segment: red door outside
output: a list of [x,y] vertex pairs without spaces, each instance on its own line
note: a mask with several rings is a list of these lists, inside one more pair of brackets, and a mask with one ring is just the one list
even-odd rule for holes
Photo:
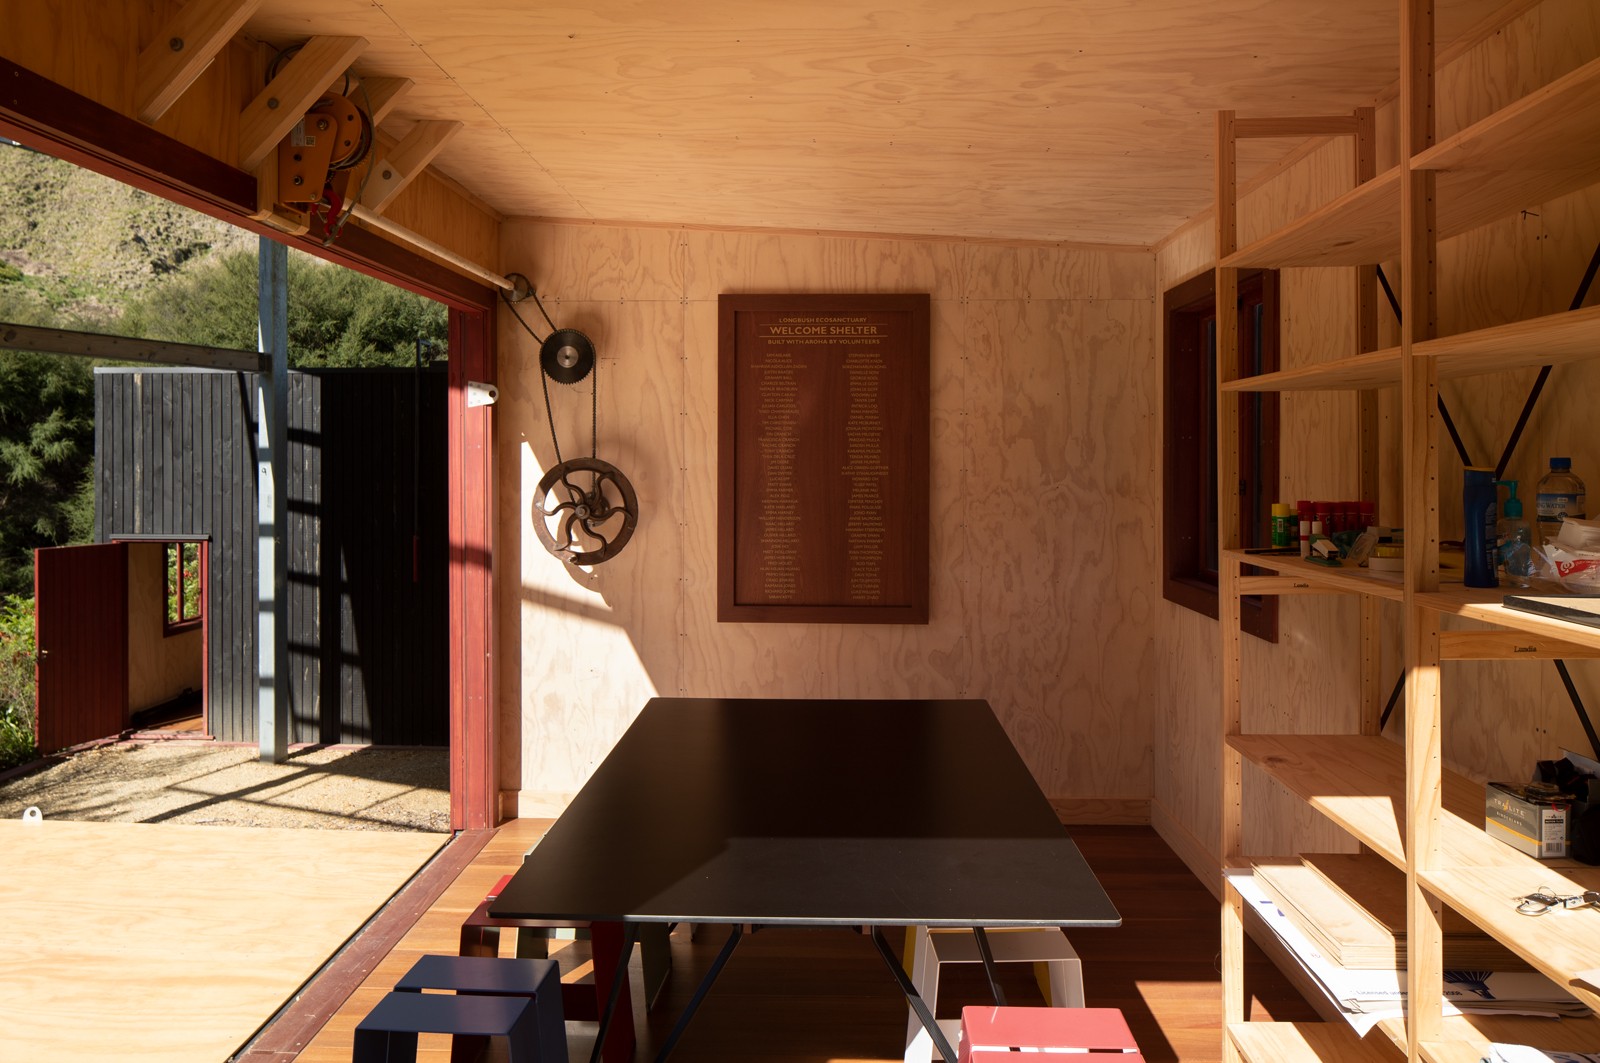
[[118,543],[40,549],[35,552],[36,665],[37,693],[36,740],[41,754],[120,733],[126,725],[128,697],[128,579],[126,546]]

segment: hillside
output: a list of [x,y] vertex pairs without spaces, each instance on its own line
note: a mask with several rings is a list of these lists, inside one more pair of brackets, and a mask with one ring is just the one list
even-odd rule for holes
[[124,306],[142,296],[156,281],[174,276],[218,253],[254,248],[256,238],[247,232],[78,167],[0,140],[0,286],[23,304],[46,308],[65,322],[91,328],[114,329]]

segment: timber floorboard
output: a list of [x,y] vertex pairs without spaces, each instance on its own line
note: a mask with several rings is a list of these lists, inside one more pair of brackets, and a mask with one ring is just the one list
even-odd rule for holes
[[[1069,935],[1083,962],[1088,1005],[1122,1008],[1149,1063],[1212,1063],[1221,1059],[1221,994],[1217,960],[1220,933],[1217,902],[1152,828],[1120,825],[1069,828],[1125,920],[1119,929],[1074,929]],[[774,928],[746,935],[675,1051],[672,1059],[708,1063],[885,1063],[902,1058],[907,1008],[869,939],[849,931]],[[459,923],[501,875],[512,871],[549,822],[521,819],[505,825],[300,1054],[302,1063],[348,1063],[354,1026],[420,954],[455,953]],[[673,935],[674,968],[657,1008],[645,1015],[637,953],[631,970],[640,1059],[651,1059],[727,935],[726,927],[701,925],[692,938],[684,926]],[[1313,1022],[1318,1016],[1253,944],[1248,944],[1247,977],[1253,1018]],[[953,1017],[962,1004],[989,1000],[979,968],[960,965],[942,971],[938,1014]],[[1002,984],[1012,1004],[1043,1004],[1029,971],[1014,965],[1001,965]],[[589,1059],[594,1025],[568,1023],[569,1057],[575,1063]],[[559,950],[564,972],[581,972],[589,953],[581,941]],[[423,1038],[419,1059],[443,1063],[449,1052],[443,1041]],[[885,933],[898,948],[904,934],[891,928]],[[510,954],[510,934],[501,947]]]

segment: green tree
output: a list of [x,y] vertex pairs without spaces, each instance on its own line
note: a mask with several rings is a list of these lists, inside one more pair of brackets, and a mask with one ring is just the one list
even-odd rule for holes
[[36,752],[33,739],[35,700],[34,609],[32,599],[19,596],[0,595],[0,770],[32,760]]
[[[296,368],[413,364],[417,337],[442,350],[446,339],[446,315],[444,306],[354,271],[320,262],[303,253],[291,251],[289,262],[289,363]],[[125,316],[125,332],[149,338],[249,350],[257,347],[257,266],[254,254],[240,251],[214,259],[152,288]]]
[[0,351],[0,594],[32,594],[32,552],[35,548],[87,541],[92,522],[92,470],[94,439],[93,375],[88,363],[79,359],[12,351]]

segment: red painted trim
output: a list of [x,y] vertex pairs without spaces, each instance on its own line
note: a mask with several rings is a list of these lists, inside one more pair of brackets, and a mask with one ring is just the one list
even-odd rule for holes
[[47,79],[0,56],[0,134],[118,180],[215,216],[229,218],[254,213],[256,197],[255,177]]
[[497,816],[493,590],[493,407],[465,408],[466,380],[495,381],[495,290],[353,224],[345,227],[334,245],[323,246],[320,228],[303,237],[289,237],[249,217],[255,210],[255,177],[0,57],[0,134],[133,186],[442,302],[451,308],[450,388],[451,670],[452,825],[458,829],[494,826]]
[[493,405],[468,408],[466,398],[467,381],[495,382],[494,320],[487,311],[472,313],[452,308],[449,315],[449,425],[451,657],[451,805],[453,829],[479,829],[497,825],[497,735],[493,597]]

